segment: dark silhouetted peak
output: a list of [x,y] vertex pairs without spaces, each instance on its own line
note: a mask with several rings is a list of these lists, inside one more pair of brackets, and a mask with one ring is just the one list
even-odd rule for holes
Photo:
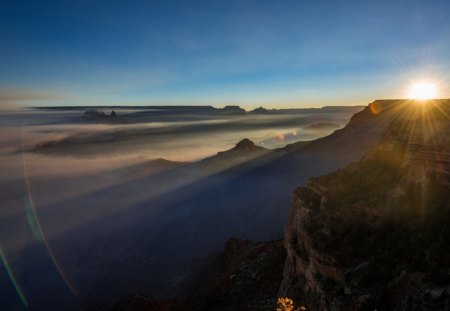
[[232,148],[226,151],[218,152],[217,155],[209,158],[207,158],[201,161],[204,164],[208,165],[210,169],[216,170],[218,169],[222,170],[226,168],[236,167],[238,165],[252,160],[258,157],[261,157],[271,152],[270,150],[256,145],[250,140],[246,138],[240,141]]
[[236,105],[227,105],[229,106],[225,106],[222,110],[222,112],[229,113],[237,113],[241,114],[242,113],[246,113],[246,111],[238,106]]
[[115,111],[113,110],[112,109],[110,116],[112,117],[116,117],[117,115]]
[[262,107],[258,107],[260,108],[257,108],[249,112],[254,113],[261,114],[270,113],[270,111]]
[[235,149],[237,150],[248,151],[252,150],[256,148],[255,143],[250,140],[246,138],[237,143]]

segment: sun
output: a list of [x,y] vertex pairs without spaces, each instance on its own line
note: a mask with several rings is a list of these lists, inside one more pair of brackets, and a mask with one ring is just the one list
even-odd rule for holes
[[420,82],[412,85],[410,89],[409,97],[412,99],[421,100],[426,100],[436,98],[437,92],[436,86],[432,83],[428,82]]

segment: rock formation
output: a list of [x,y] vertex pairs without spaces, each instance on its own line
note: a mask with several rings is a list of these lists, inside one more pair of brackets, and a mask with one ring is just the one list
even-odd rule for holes
[[267,114],[273,112],[273,110],[271,111],[265,108],[261,107],[257,108],[253,109],[255,110],[250,111],[250,113],[259,114]]
[[[285,243],[287,258],[279,296],[292,298],[298,305],[306,305],[307,310],[446,310],[450,307],[450,120],[450,104],[446,101],[431,101],[423,105],[413,102],[405,102],[389,108],[403,113],[390,113],[389,125],[382,135],[382,140],[359,161],[333,173],[316,178],[311,178],[306,187],[298,188],[294,193],[289,222],[286,228]],[[372,113],[379,111],[372,106]]]
[[245,151],[260,150],[264,148],[254,146],[256,145],[254,143],[254,142],[246,138],[237,143],[235,148],[234,149],[234,150],[239,151]]
[[238,142],[235,147],[223,152],[218,152],[217,155],[207,158],[199,162],[202,167],[207,169],[211,171],[219,171],[237,166],[254,161],[255,163],[260,158],[270,153],[270,150],[256,145],[249,139],[245,138]]
[[245,110],[236,105],[228,105],[221,109],[220,111],[224,113],[235,114],[245,114],[246,112]]

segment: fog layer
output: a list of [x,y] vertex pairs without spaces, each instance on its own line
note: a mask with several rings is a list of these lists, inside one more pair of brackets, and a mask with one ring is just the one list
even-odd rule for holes
[[[295,163],[299,160],[274,162],[277,158],[285,156],[268,150],[301,140],[309,140],[324,136],[347,123],[351,115],[362,108],[348,107],[252,113],[181,109],[103,109],[104,113],[86,113],[77,109],[29,110],[0,112],[0,155],[0,239],[4,265],[10,268],[11,274],[3,274],[1,286],[6,289],[0,298],[5,308],[60,309],[70,310],[77,307],[81,300],[96,297],[111,297],[129,288],[160,296],[167,295],[185,275],[191,260],[220,248],[230,236],[257,239],[281,238],[287,214],[291,188],[301,183],[318,168],[325,171],[329,165],[318,160],[310,166],[295,165],[303,174],[294,174],[289,165],[280,167],[269,163]],[[230,149],[243,138],[250,138],[257,146],[247,146],[214,156],[219,152]],[[272,194],[267,198],[258,195],[262,190]]]

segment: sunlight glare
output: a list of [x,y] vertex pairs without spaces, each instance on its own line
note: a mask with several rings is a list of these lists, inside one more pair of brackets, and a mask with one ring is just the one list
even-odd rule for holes
[[421,100],[426,100],[436,98],[437,93],[436,86],[433,84],[429,82],[421,82],[413,84],[410,90],[410,96],[408,96],[412,99]]

